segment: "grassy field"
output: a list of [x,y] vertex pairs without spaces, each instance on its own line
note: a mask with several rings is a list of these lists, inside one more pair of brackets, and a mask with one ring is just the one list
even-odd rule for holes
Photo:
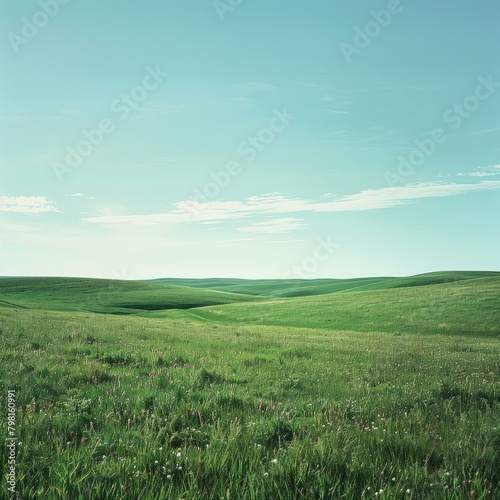
[[[16,390],[17,488],[22,499],[314,499],[361,498],[433,499],[500,498],[500,278],[498,273],[438,273],[408,278],[371,278],[366,281],[327,280],[287,284],[292,297],[286,297],[287,283],[227,281],[195,282],[126,282],[61,278],[0,278],[0,410],[5,419],[0,444],[2,457],[9,456],[5,439],[8,390]],[[11,498],[3,482],[0,498]]]

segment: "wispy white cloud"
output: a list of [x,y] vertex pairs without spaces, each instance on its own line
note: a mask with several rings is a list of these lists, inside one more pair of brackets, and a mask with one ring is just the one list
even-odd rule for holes
[[500,176],[500,164],[486,167],[482,167],[470,172],[464,173],[460,172],[455,175],[462,177],[483,177]]
[[249,232],[271,234],[279,234],[291,232],[305,226],[301,219],[291,217],[287,218],[277,218],[267,221],[254,223],[248,226],[238,228],[237,230],[241,232]]
[[21,197],[2,196],[0,199],[0,212],[9,212],[26,214],[30,215],[45,212],[59,212],[52,201],[47,200],[44,196],[33,197],[19,196]]
[[389,208],[406,204],[414,200],[426,198],[445,197],[465,194],[469,192],[500,189],[500,181],[481,181],[483,182],[472,184],[438,183],[423,183],[394,187],[389,187],[373,190],[364,190],[358,193],[341,197],[331,202],[310,205],[311,211],[318,212],[359,211]]
[[494,132],[500,132],[500,126],[496,127],[484,129],[481,129],[471,132],[468,133],[468,135],[473,136],[479,136],[487,134]]
[[65,196],[72,197],[85,197],[85,194],[81,193],[77,192],[79,193],[68,194]]
[[261,196],[253,196],[241,201],[214,201],[203,203],[193,201],[177,202],[173,210],[165,213],[137,215],[104,215],[82,219],[86,222],[105,224],[131,224],[138,225],[161,224],[177,224],[215,220],[239,219],[253,215],[264,214],[288,214],[299,213],[352,212],[385,209],[407,204],[419,199],[454,196],[473,192],[495,190],[500,189],[500,181],[494,181],[490,180],[477,183],[448,183],[444,182],[412,184],[411,185],[364,190],[355,194],[333,197],[325,201],[315,201],[296,198],[290,198],[278,193],[273,193]]

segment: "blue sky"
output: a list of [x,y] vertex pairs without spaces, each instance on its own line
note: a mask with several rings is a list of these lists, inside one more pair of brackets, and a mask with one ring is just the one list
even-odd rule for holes
[[500,270],[498,216],[500,205],[500,90],[498,2],[403,0],[342,3],[320,0],[313,3],[257,0],[192,2],[67,0],[17,1],[3,7],[1,56],[4,63],[0,109],[0,275],[54,275],[124,278],[187,277],[302,278],[404,275],[447,269]]

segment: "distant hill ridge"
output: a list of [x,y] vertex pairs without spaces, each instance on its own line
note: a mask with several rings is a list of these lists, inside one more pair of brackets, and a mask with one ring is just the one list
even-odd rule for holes
[[168,278],[153,280],[154,282],[174,285],[178,285],[229,292],[269,297],[294,297],[325,294],[340,292],[379,290],[392,288],[422,286],[481,278],[492,277],[500,277],[500,272],[488,271],[444,271],[421,274],[407,277],[375,277],[344,279],[328,279],[294,280],[264,279],[256,280],[219,278],[207,279],[184,279]]
[[431,273],[407,277],[376,277],[345,279],[281,280],[274,279],[262,280],[228,279],[224,278],[204,279],[183,279],[167,278],[154,280],[132,281],[83,278],[49,277],[0,277],[0,307],[23,308],[44,308],[58,310],[79,310],[117,314],[129,314],[145,311],[176,309],[187,309],[243,302],[258,301],[270,298],[303,297],[344,292],[360,292],[432,285],[491,277],[500,277],[500,272],[448,271]]
[[93,313],[176,319],[183,322],[238,325],[263,325],[292,328],[306,328],[363,332],[428,333],[469,334],[500,337],[500,272],[457,272],[447,271],[400,278],[361,278],[342,280],[249,280],[227,279],[196,280],[168,279],[145,281],[128,281],[82,278],[18,277],[0,277],[0,309],[9,309],[11,314],[21,314],[23,309],[54,311],[58,314],[76,313]]

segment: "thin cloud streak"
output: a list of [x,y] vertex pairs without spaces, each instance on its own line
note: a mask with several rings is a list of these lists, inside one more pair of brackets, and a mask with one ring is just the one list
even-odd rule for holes
[[291,232],[306,226],[302,221],[302,220],[291,217],[289,218],[279,218],[263,222],[254,223],[249,226],[238,228],[237,230],[241,232],[249,232],[269,234],[282,234]]
[[472,192],[496,190],[500,188],[500,181],[483,181],[473,184],[441,183],[422,183],[403,186],[364,190],[356,194],[341,196],[328,201],[318,202],[295,198],[290,198],[278,193],[273,193],[261,196],[254,196],[241,201],[216,201],[204,203],[192,201],[179,202],[175,204],[175,209],[167,213],[135,215],[115,215],[90,217],[81,220],[89,223],[112,224],[137,224],[141,225],[158,224],[177,224],[215,220],[239,219],[254,214],[289,214],[303,212],[321,213],[330,212],[355,212],[391,208],[407,204],[419,199],[454,196],[460,195]]
[[47,200],[44,196],[37,196],[31,197],[21,196],[19,197],[3,196],[0,199],[0,212],[8,212],[25,214],[30,215],[46,212],[59,212],[52,201]]
[[495,165],[478,169],[471,172],[465,173],[460,172],[455,175],[463,177],[483,177],[500,176],[500,163],[499,165]]

